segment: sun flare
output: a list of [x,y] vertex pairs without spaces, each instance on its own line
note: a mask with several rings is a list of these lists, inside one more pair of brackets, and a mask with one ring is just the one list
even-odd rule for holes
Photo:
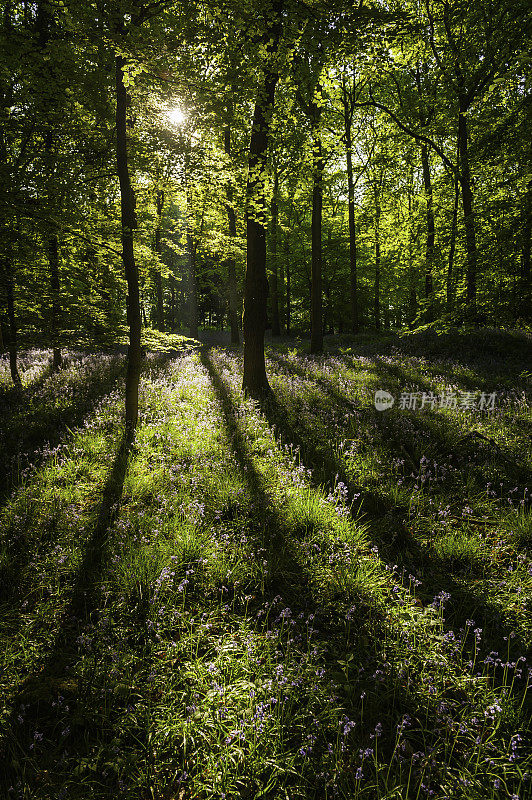
[[185,115],[181,108],[176,105],[169,108],[167,116],[171,124],[175,126],[179,126],[183,123],[185,119]]

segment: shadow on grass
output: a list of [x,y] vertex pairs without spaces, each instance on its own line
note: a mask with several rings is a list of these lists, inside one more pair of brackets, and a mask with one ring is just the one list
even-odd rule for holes
[[28,466],[35,467],[47,457],[48,451],[60,442],[69,428],[78,427],[97,404],[98,400],[110,391],[124,368],[124,362],[117,359],[112,361],[97,376],[90,374],[90,380],[72,388],[73,393],[70,398],[41,395],[40,391],[47,382],[52,390],[55,376],[50,375],[25,389],[0,411],[0,504],[4,503],[9,495],[23,479]]
[[[132,445],[132,434],[124,434],[107,478],[93,531],[85,547],[82,561],[77,571],[67,604],[61,615],[62,620],[53,644],[40,668],[25,679],[11,701],[12,711],[7,720],[0,748],[0,787],[4,788],[6,798],[8,788],[20,782],[24,787],[37,786],[44,776],[51,776],[67,745],[71,756],[73,747],[80,759],[89,753],[93,743],[91,726],[83,721],[83,700],[70,673],[78,658],[77,640],[84,627],[99,608],[99,583],[109,560],[108,534],[117,516]],[[70,712],[67,720],[73,731],[67,742],[59,729],[65,714],[55,701],[59,694],[68,701]],[[43,745],[35,737],[35,732],[39,732]],[[112,738],[112,730],[108,729],[105,734]],[[98,738],[102,738],[102,730],[98,727]]]
[[230,394],[221,376],[218,372],[207,350],[203,349],[200,355],[200,361],[206,369],[224,417],[227,437],[233,448],[241,474],[247,485],[253,500],[265,545],[275,577],[269,588],[274,593],[281,592],[287,595],[293,603],[301,605],[303,600],[310,601],[310,586],[309,577],[302,568],[294,554],[290,543],[284,534],[285,526],[280,516],[273,507],[271,499],[264,489],[261,478],[253,463],[244,437],[237,420]]
[[[420,714],[419,702],[401,678],[393,673],[376,683],[371,677],[371,671],[375,668],[375,675],[382,674],[377,665],[383,660],[386,637],[385,628],[381,630],[378,614],[370,620],[366,610],[371,601],[369,597],[339,597],[335,595],[322,610],[322,623],[318,638],[329,645],[327,669],[337,675],[340,659],[355,658],[356,667],[352,678],[340,684],[341,705],[347,714],[357,715],[360,711],[361,690],[367,691],[371,698],[366,708],[365,730],[370,731],[380,715],[400,718],[401,713]],[[497,630],[499,638],[510,629],[496,608],[466,589],[448,573],[448,563],[431,553],[429,558],[426,552],[414,539],[398,509],[394,509],[396,516],[391,518],[386,514],[368,515],[370,539],[374,535],[382,545],[383,526],[399,524],[404,527],[401,549],[409,549],[409,559],[414,569],[421,564],[431,565],[424,576],[426,604],[444,588],[452,593],[449,619],[442,622],[443,631],[453,631],[453,623],[474,616],[480,626],[486,617]],[[254,496],[259,492],[259,505],[264,518],[276,528],[283,524],[276,512],[270,508],[271,502],[262,489],[260,480],[248,455],[250,447],[240,431],[231,397],[210,356],[203,352],[201,361],[207,369],[225,417],[228,434],[233,443],[240,469]],[[300,443],[302,436],[294,436],[288,410],[273,393],[261,403],[262,412],[284,442]],[[345,636],[345,602],[354,600],[357,608],[357,620],[354,633]],[[285,580],[279,584],[279,589],[293,596],[289,583],[295,570],[288,569]],[[284,548],[286,539],[297,534],[286,528],[273,540]],[[436,729],[436,719],[431,722],[435,709],[425,709],[427,730]],[[313,432],[309,430],[304,438],[307,453],[311,453]],[[323,473],[331,480],[332,475],[327,473],[327,463],[322,461]],[[401,633],[399,618],[394,627],[399,637]],[[295,597],[294,608],[301,607],[301,598]],[[489,638],[483,646],[490,650]],[[334,463],[333,467],[337,475],[338,464]],[[367,636],[372,644],[363,643]],[[425,738],[422,746],[428,746]],[[402,689],[397,693],[398,683]],[[310,602],[305,598],[307,608]]]
[[[485,566],[480,561],[441,556],[433,544],[422,544],[415,535],[408,507],[395,502],[385,489],[376,494],[351,480],[340,457],[334,452],[333,435],[326,441],[320,440],[320,420],[331,419],[331,404],[336,405],[341,394],[324,379],[318,384],[322,399],[317,396],[317,407],[312,407],[312,414],[317,415],[317,425],[310,427],[310,420],[301,415],[297,395],[284,400],[273,392],[262,402],[262,411],[282,441],[294,443],[299,447],[303,465],[312,469],[314,482],[331,485],[336,477],[345,483],[351,496],[360,495],[362,516],[369,524],[368,534],[386,559],[422,578],[423,587],[419,594],[427,604],[441,590],[448,592],[453,599],[449,607],[448,630],[472,618],[484,628],[487,640],[497,649],[503,646],[503,636],[512,632],[512,621],[493,603],[474,590]],[[397,457],[408,460],[408,471],[420,472],[420,457],[429,450],[420,447],[421,441],[431,447],[435,456],[464,460],[474,480],[473,490],[485,490],[488,479],[494,480],[495,471],[486,478],[485,465],[488,458],[485,441],[472,437],[463,437],[456,425],[436,412],[421,413],[394,410],[384,414],[371,409],[356,410],[358,424],[371,424],[371,441],[374,449],[382,449],[390,461]],[[466,491],[463,502],[467,502],[467,490],[453,478],[448,485],[435,487],[434,492],[454,505],[458,493]],[[506,461],[502,470],[507,479],[515,480],[517,474],[525,477],[519,465]],[[274,357],[273,361],[285,368],[292,365],[281,357]]]

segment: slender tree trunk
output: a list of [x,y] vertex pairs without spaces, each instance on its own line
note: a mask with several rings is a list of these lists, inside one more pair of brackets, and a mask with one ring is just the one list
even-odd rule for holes
[[51,299],[52,303],[51,312],[51,338],[53,353],[52,371],[56,372],[62,367],[62,358],[59,340],[59,322],[61,311],[59,271],[59,260],[58,239],[56,234],[52,234],[48,239],[48,257],[50,270],[51,292]]
[[451,225],[446,287],[446,301],[448,313],[452,311],[454,304],[454,287],[453,280],[454,260],[456,244],[457,224],[459,200],[459,190],[460,186],[459,179],[459,143],[457,146],[457,158],[456,169],[454,177],[454,201]]
[[274,167],[274,182],[273,193],[271,203],[271,219],[272,223],[271,242],[271,270],[272,274],[271,285],[272,330],[272,336],[280,336],[279,298],[278,275],[278,202],[279,184],[278,171],[276,165]]
[[523,207],[522,250],[521,280],[522,286],[522,305],[524,316],[530,318],[531,312],[531,246],[532,224],[532,180],[528,181]]
[[171,312],[170,323],[172,332],[176,331],[176,300],[175,279],[174,275],[171,275],[170,280],[171,302]]
[[[285,294],[285,268],[283,258],[280,258],[279,263],[278,286],[279,308],[279,319],[280,333],[283,334],[286,329],[286,317]],[[281,243],[279,240],[279,246]]]
[[[229,319],[231,335],[231,343],[236,345],[240,344],[238,301],[236,279],[236,266],[234,256],[230,256],[228,262]],[[236,216],[233,201],[233,187],[229,180],[226,186],[226,208],[228,220],[228,224],[229,236],[234,240],[236,237]],[[231,126],[227,125],[224,131],[224,148],[227,156],[231,157]]]
[[411,175],[408,187],[408,210],[409,214],[408,241],[408,265],[409,287],[408,325],[411,330],[414,326],[414,322],[417,314],[417,303],[416,286],[413,259],[413,230],[412,207],[412,196],[413,186],[412,188],[413,175]]
[[433,316],[433,273],[435,241],[435,227],[433,205],[433,193],[430,169],[429,153],[427,144],[421,147],[421,157],[426,208],[426,224],[427,228],[426,239],[425,289],[425,298],[429,301],[428,316],[430,322]]
[[374,310],[375,328],[378,333],[380,330],[380,273],[381,263],[380,240],[380,220],[381,210],[378,204],[376,208],[375,229],[375,271],[374,294]]
[[129,175],[127,141],[127,123],[126,119],[129,100],[123,79],[124,58],[118,54],[115,59],[116,99],[116,137],[117,171],[119,179],[121,200],[122,256],[128,290],[127,309],[127,316],[129,328],[129,342],[125,397],[125,419],[126,429],[129,433],[135,428],[138,420],[138,392],[141,368],[141,318],[138,268],[134,257],[133,232],[137,225],[135,210],[135,198]]
[[16,389],[22,389],[22,382],[18,371],[17,358],[17,329],[14,298],[14,291],[13,278],[9,255],[5,260],[3,270],[7,305],[8,325],[8,340],[9,358],[11,378]]
[[321,138],[319,129],[320,119],[320,111],[318,106],[313,102],[313,153],[314,171],[312,205],[311,238],[312,238],[311,253],[311,330],[310,353],[322,353],[323,347],[322,303],[322,217],[323,195],[323,179],[324,163]]
[[355,219],[354,188],[352,158],[351,118],[347,115],[347,111],[344,107],[345,132],[347,167],[348,197],[349,248],[350,266],[350,297],[351,319],[351,329],[354,334],[358,333],[359,329],[358,296],[357,263],[357,249]]
[[466,249],[466,299],[472,315],[476,317],[477,271],[477,253],[474,210],[473,209],[473,195],[471,182],[468,147],[468,130],[466,114],[469,106],[462,96],[459,103],[459,123],[458,128],[460,160],[460,180],[462,192],[462,202],[464,218]]
[[[247,254],[245,282],[243,323],[244,331],[244,360],[243,391],[254,397],[259,397],[269,391],[265,365],[264,336],[267,324],[267,310],[268,284],[266,272],[266,172],[271,116],[274,104],[275,90],[279,77],[277,69],[267,66],[256,99],[251,131],[248,167],[246,224]],[[269,32],[269,55],[273,59],[278,49],[281,33],[282,0],[274,0],[272,11],[272,22]]]
[[291,329],[291,277],[290,254],[290,247],[289,230],[287,230],[285,236],[285,262],[286,284],[286,335],[290,337]]
[[[163,293],[162,278],[160,268],[158,267],[154,270],[154,274],[156,293],[156,308],[157,312],[156,317],[158,330],[164,331],[164,312]],[[161,258],[162,249],[161,244],[162,214],[165,197],[164,190],[158,189],[156,197],[156,201],[157,221],[155,233],[155,251],[158,257]]]
[[187,222],[187,238],[189,293],[189,334],[191,338],[198,338],[198,313],[197,290],[196,263],[196,249],[189,224]]

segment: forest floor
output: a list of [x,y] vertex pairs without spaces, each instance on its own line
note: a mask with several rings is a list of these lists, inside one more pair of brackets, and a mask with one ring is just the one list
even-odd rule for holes
[[[0,367],[0,792],[2,798],[117,798],[175,800],[198,798],[327,798],[487,800],[532,797],[531,695],[532,591],[532,485],[531,341],[525,336],[485,331],[465,336],[416,335],[330,339],[325,356],[310,357],[300,342],[267,345],[271,397],[261,404],[241,396],[242,350],[208,345],[148,356],[141,384],[141,416],[134,443],[128,446],[122,435],[124,355],[69,353],[66,368],[51,376],[47,350],[22,353],[23,393],[9,389],[6,364]],[[396,403],[382,412],[375,408],[375,391],[389,391]]]

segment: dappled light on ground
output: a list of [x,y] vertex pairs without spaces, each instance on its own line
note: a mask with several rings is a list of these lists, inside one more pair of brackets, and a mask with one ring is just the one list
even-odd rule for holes
[[[52,414],[69,386],[72,423],[57,429],[54,448],[41,447],[34,467],[11,480],[1,513],[1,786],[6,797],[201,797],[488,798],[529,796],[528,695],[532,589],[530,479],[532,465],[526,385],[514,369],[511,384],[491,383],[480,362],[420,357],[394,348],[341,351],[313,359],[294,348],[269,348],[268,363],[272,395],[261,403],[242,397],[240,351],[209,348],[149,359],[141,383],[141,417],[134,443],[122,440],[119,363],[73,361],[72,371],[47,378],[45,361],[29,364],[25,392],[42,379],[38,404],[25,407],[27,430],[36,430],[40,413]],[[471,388],[497,390],[497,406],[489,412],[432,408],[375,410],[374,392],[465,390]],[[95,377],[93,394],[76,413],[75,387],[88,368]],[[504,364],[493,361],[493,374],[504,374]]]

